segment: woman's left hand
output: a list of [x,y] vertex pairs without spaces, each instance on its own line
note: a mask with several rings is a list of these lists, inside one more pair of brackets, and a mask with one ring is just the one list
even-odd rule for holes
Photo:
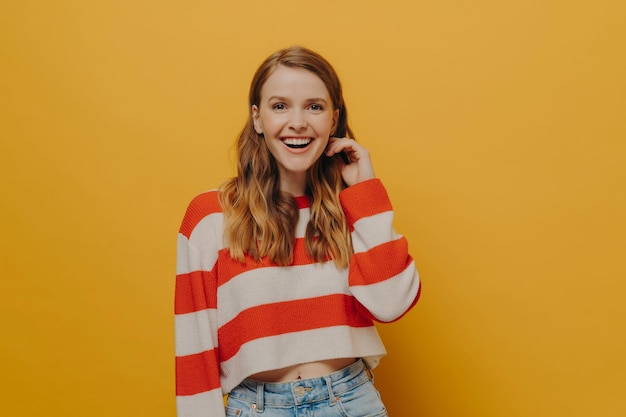
[[344,163],[342,170],[342,176],[345,183],[350,186],[363,181],[375,178],[373,167],[371,161],[369,152],[353,139],[330,137],[325,153],[329,157],[343,152],[346,157],[351,163]]

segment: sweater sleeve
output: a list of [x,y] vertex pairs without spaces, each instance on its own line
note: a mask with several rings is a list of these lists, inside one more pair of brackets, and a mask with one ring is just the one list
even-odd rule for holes
[[217,329],[217,294],[216,269],[219,244],[211,233],[211,223],[217,218],[221,218],[215,197],[210,194],[204,194],[193,200],[187,211],[178,235],[176,283],[175,291],[176,399],[178,417],[221,417],[225,415],[219,368]]
[[370,179],[347,188],[340,193],[340,200],[350,227],[354,253],[350,263],[348,280],[351,291],[358,303],[357,308],[365,315],[379,322],[391,322],[400,318],[414,306],[419,297],[421,284],[413,259],[409,254],[406,238],[396,233],[393,228],[393,213],[391,203],[384,187],[379,179]]

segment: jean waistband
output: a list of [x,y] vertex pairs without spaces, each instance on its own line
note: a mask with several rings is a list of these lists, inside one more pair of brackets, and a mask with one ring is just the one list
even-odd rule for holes
[[281,406],[290,406],[329,400],[332,406],[336,401],[336,396],[363,384],[373,378],[373,374],[367,365],[361,358],[352,364],[340,370],[319,378],[304,379],[281,383],[268,383],[245,378],[229,395],[240,400],[252,403],[258,412],[262,411],[264,405]]

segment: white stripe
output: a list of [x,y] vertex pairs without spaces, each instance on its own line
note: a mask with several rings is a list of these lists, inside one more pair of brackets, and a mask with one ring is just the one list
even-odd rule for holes
[[379,320],[383,322],[388,322],[396,319],[406,312],[413,302],[417,294],[420,283],[419,276],[413,261],[402,272],[384,281],[372,284],[352,287],[352,292],[359,302],[364,306]]
[[[210,214],[205,217],[194,227],[188,240],[184,235],[179,233],[177,250],[178,250],[176,274],[180,274],[200,270],[210,271],[218,260],[219,251],[227,247],[227,243],[223,235],[224,219],[224,214],[219,212]],[[296,228],[296,238],[304,238],[309,218],[309,208],[300,209],[300,214]]]
[[354,230],[352,234],[353,247],[355,253],[360,253],[365,252],[370,249],[384,243],[395,240],[401,237],[393,230],[393,211],[388,211],[360,219],[354,225]]
[[176,396],[177,413],[177,417],[199,417],[203,416],[218,417],[225,417],[225,410],[222,392],[218,389],[189,396]]
[[175,315],[175,321],[176,343],[175,348],[176,356],[184,356],[198,353],[213,349],[217,346],[217,311],[214,309],[208,309],[195,312]]
[[[297,364],[314,361],[337,358],[361,357],[366,359],[369,365],[373,367],[377,365],[379,360],[386,352],[375,327],[351,328],[344,326],[337,326],[285,334],[253,340],[243,345],[236,355],[221,364],[222,368],[222,383],[224,392],[228,392],[233,388],[243,379],[255,373],[263,371],[278,369]],[[263,354],[267,352],[272,354]]]
[[[330,262],[284,267],[267,267],[255,269],[238,275],[218,288],[218,303],[220,326],[233,319],[239,312],[259,305],[317,297],[334,294],[349,294],[347,274],[347,269],[338,270],[331,260]],[[229,300],[221,304],[219,300]]]
[[223,219],[222,213],[213,213],[203,218],[192,231],[188,240],[184,234],[178,233],[177,260],[176,274],[181,274],[201,270],[208,271],[212,269],[218,258],[218,251],[224,247],[222,235]]
[[223,222],[224,218],[222,213],[212,213],[201,220],[192,231],[189,240],[189,244],[198,250],[200,257],[199,269],[208,271],[212,269],[218,257],[218,251],[224,248],[223,237]]
[[306,233],[306,228],[310,218],[309,208],[300,209],[298,221],[296,226],[295,237],[298,238],[304,238]]
[[191,259],[198,259],[194,249],[189,246],[188,240],[183,234],[179,233],[177,243],[176,270],[176,274],[183,274],[192,271],[192,265],[190,265]]

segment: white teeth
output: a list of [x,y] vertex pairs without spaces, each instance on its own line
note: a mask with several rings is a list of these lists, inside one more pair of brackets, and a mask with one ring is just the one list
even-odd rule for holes
[[283,141],[286,145],[293,146],[304,146],[308,145],[311,141],[311,139],[309,138],[287,138]]

